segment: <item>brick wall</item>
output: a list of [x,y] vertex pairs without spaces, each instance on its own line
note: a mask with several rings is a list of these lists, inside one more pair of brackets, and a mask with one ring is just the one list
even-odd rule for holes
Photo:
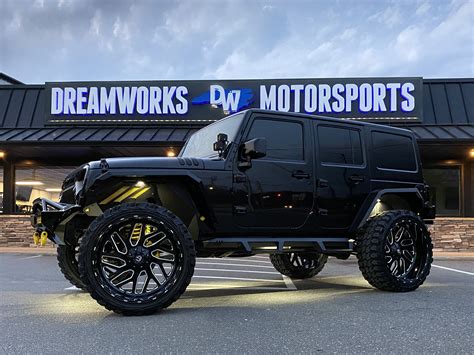
[[32,235],[33,237],[34,230],[31,226],[29,216],[21,215],[0,215],[0,247],[10,246],[19,247],[26,247],[30,246],[33,242]]
[[[474,218],[437,218],[433,225],[429,226],[434,245],[435,251],[474,252]],[[29,216],[17,215],[13,216],[7,215],[0,215],[0,246],[29,247],[32,243],[32,236],[34,231],[30,224]],[[47,244],[52,244],[49,240]]]
[[431,235],[435,251],[469,252],[474,252],[474,218],[449,218],[437,218],[432,226],[430,226]]

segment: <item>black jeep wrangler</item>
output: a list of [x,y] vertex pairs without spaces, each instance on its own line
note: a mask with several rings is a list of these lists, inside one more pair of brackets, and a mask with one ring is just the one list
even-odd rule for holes
[[432,243],[425,224],[434,218],[434,207],[430,203],[428,188],[424,183],[416,139],[410,131],[379,125],[300,114],[248,110],[218,121],[197,132],[189,139],[177,158],[114,158],[91,162],[72,172],[63,183],[60,203],[38,198],[34,205],[32,223],[38,233],[42,233],[58,245],[59,266],[68,280],[87,291],[105,308],[124,314],[148,314],[172,304],[186,289],[193,275],[196,257],[239,257],[267,253],[276,269],[291,278],[309,278],[321,271],[329,255],[344,259],[356,254],[361,272],[369,283],[380,290],[401,292],[414,290],[422,284],[429,273],[432,260]]

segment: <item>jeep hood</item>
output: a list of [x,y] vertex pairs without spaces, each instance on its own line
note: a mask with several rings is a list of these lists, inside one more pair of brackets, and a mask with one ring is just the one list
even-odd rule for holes
[[90,169],[100,169],[104,168],[111,169],[189,169],[215,169],[223,166],[224,161],[215,159],[189,158],[184,158],[178,157],[174,158],[160,157],[129,157],[125,158],[109,158],[98,161],[89,162]]

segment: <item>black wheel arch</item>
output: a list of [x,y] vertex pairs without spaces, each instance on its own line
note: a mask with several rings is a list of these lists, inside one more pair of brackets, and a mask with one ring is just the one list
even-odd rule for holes
[[421,193],[417,188],[413,187],[414,188],[403,188],[385,189],[374,191],[367,197],[362,206],[351,227],[351,231],[354,232],[362,228],[368,219],[375,214],[393,210],[408,210],[418,215],[422,214],[425,201]]
[[106,191],[110,194],[124,186],[131,185],[137,181],[142,181],[151,186],[151,192],[153,197],[140,197],[133,201],[137,203],[150,203],[162,206],[171,211],[183,221],[190,231],[194,239],[197,240],[201,230],[212,230],[214,224],[216,220],[213,211],[208,204],[205,197],[202,183],[199,178],[192,174],[188,173],[180,174],[154,175],[138,174],[136,173],[132,175],[124,174],[119,176],[109,174],[97,180],[91,188],[90,193],[86,192],[85,205],[89,205],[99,203],[102,212],[125,202],[101,204],[100,203],[105,197],[98,192],[102,190]]

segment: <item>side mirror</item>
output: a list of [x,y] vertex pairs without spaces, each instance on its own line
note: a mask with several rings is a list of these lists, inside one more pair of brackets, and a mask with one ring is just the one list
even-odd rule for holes
[[228,144],[228,137],[227,135],[223,133],[219,133],[217,136],[217,140],[213,145],[213,150],[218,152],[220,157],[222,155],[226,149]]
[[266,138],[255,138],[244,143],[243,145],[243,149],[242,153],[244,157],[248,160],[261,158],[266,156],[267,144]]

